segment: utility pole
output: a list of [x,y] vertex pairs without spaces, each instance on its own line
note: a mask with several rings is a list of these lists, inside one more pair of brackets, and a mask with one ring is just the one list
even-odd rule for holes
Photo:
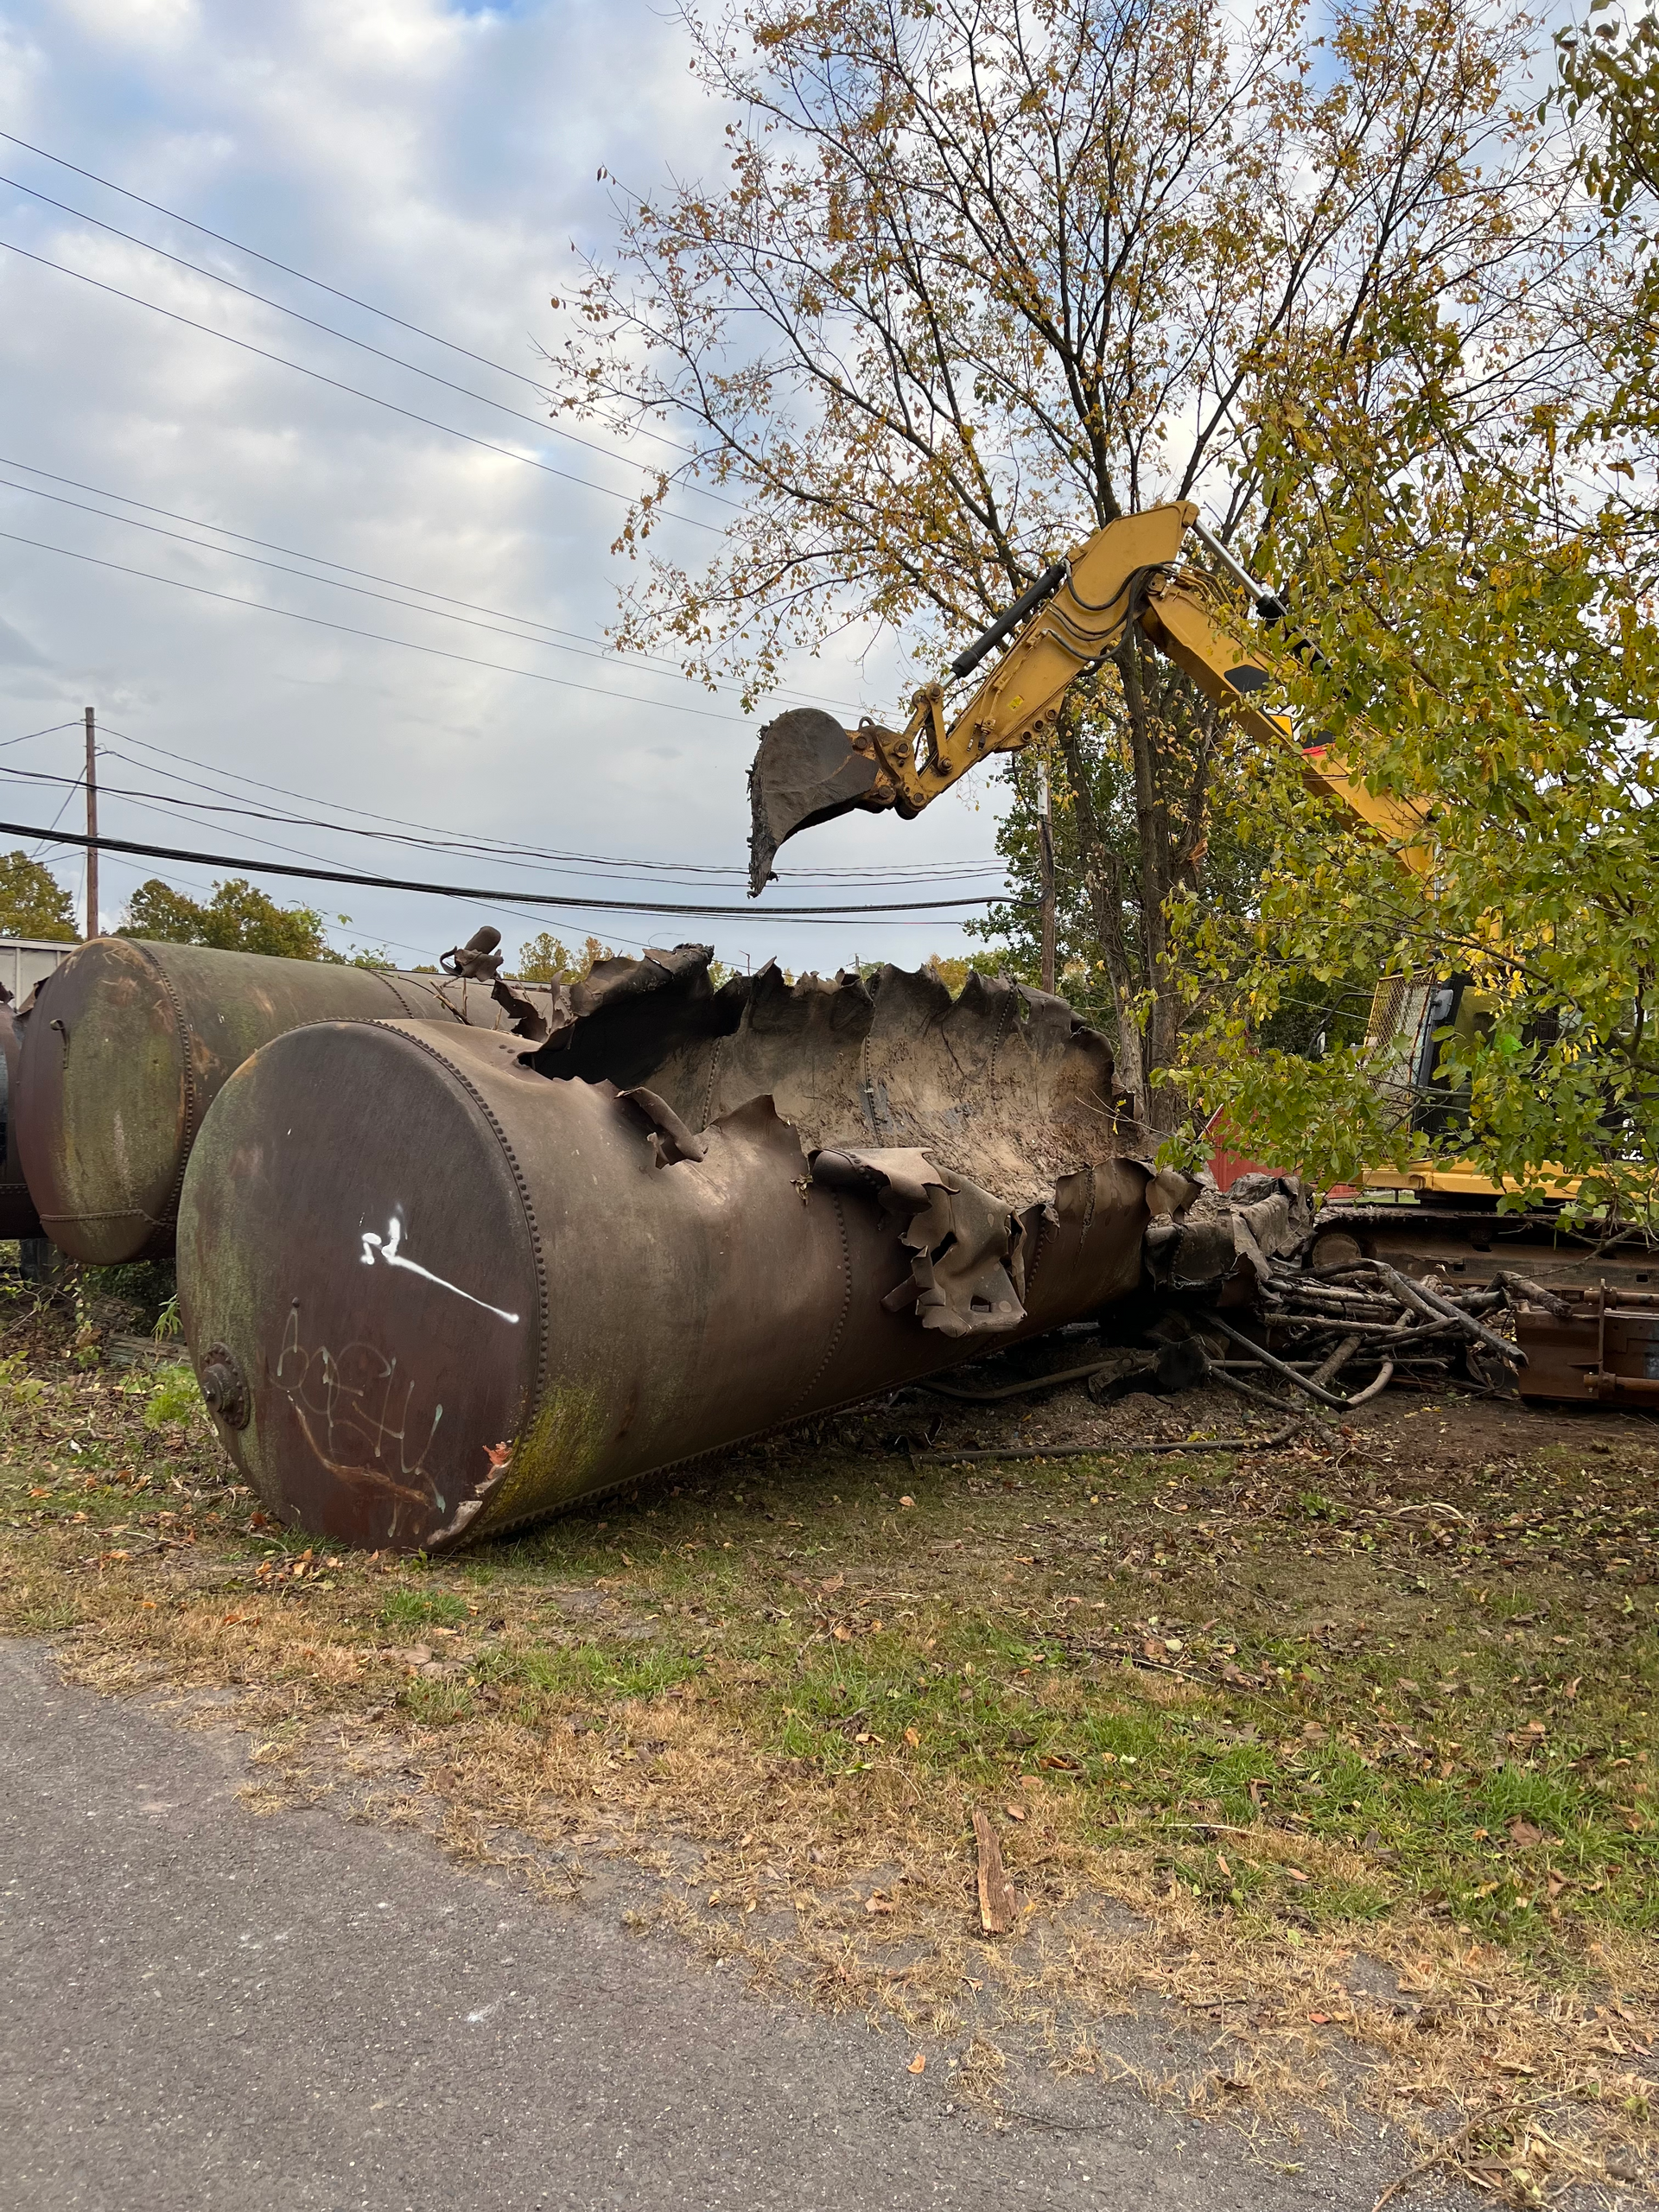
[[96,732],[94,708],[88,706],[85,710],[86,760],[86,821],[88,842],[86,855],[86,938],[95,938],[99,932],[99,882],[97,840]]
[[1051,789],[1046,759],[1039,758],[1040,815],[1041,988],[1050,995],[1057,989],[1056,959],[1056,897]]

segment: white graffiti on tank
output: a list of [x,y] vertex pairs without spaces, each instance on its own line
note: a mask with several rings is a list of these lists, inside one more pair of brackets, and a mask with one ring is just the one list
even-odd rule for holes
[[362,1263],[372,1267],[378,1260],[386,1266],[404,1269],[511,1324],[518,1324],[521,1316],[493,1306],[415,1262],[401,1253],[403,1226],[400,1217],[393,1215],[385,1240],[372,1231],[361,1232]]
[[325,1344],[308,1348],[301,1341],[298,1304],[290,1308],[274,1376],[293,1407],[319,1459],[338,1475],[376,1478],[400,1488],[417,1480],[430,1497],[432,1482],[424,1467],[442,1417],[442,1405],[436,1406],[422,1441],[420,1417],[410,1418],[416,1381],[408,1377],[399,1383],[397,1363],[367,1343],[353,1342],[336,1352]]

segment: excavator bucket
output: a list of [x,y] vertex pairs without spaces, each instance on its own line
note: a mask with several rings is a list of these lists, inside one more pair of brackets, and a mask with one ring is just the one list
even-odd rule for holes
[[765,726],[749,776],[752,813],[749,895],[757,896],[771,877],[778,848],[798,831],[858,808],[877,812],[894,803],[873,752],[826,711],[794,708]]

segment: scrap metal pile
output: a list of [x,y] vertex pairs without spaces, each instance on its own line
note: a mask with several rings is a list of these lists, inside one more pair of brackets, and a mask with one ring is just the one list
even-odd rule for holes
[[[1276,1408],[1351,1408],[1395,1382],[1500,1383],[1524,1358],[1503,1319],[1583,1334],[1575,1291],[1486,1267],[1478,1283],[1404,1271],[1321,1221],[1294,1178],[1248,1177],[1229,1194],[1153,1165],[1116,1089],[1109,1047],[1058,998],[975,975],[956,998],[931,971],[786,980],[772,967],[714,986],[704,946],[601,962],[579,983],[504,983],[494,931],[483,931],[435,974],[394,975],[102,938],[77,950],[5,1026],[6,1171],[21,1157],[13,1234],[32,1205],[65,1251],[97,1264],[176,1251],[181,1314],[219,1438],[270,1514],[339,1542],[435,1549],[496,1532],[748,1438],[918,1386],[977,1403],[1084,1377],[1096,1400],[1139,1378],[1168,1391],[1211,1378]],[[1647,1357],[1659,1300],[1639,1329],[1603,1295],[1594,1351],[1550,1371],[1592,1376]],[[944,1378],[989,1353],[1003,1357],[976,1376]]]

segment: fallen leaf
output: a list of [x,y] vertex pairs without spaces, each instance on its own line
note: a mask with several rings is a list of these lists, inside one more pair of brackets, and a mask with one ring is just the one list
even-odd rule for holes
[[1582,1676],[1576,1676],[1563,1686],[1561,1694],[1567,1700],[1576,1700],[1580,1686]]
[[921,1740],[918,1731],[912,1727],[907,1727],[904,1732],[904,1738],[906,1744],[913,1747],[918,1746]]
[[918,2052],[909,2063],[907,2070],[911,2075],[918,2075],[925,2071],[926,2061],[925,2053]]
[[[913,1497],[909,1496],[902,1496],[899,1500],[900,1509],[915,1509],[915,1501]],[[920,2071],[920,2065],[912,2065],[912,2071]]]
[[1011,1802],[1004,1806],[1003,1809],[1008,1817],[1017,1821],[1023,1821],[1027,1816],[1025,1808]]
[[1286,1866],[1285,1871],[1290,1878],[1299,1883],[1307,1883],[1311,1878],[1309,1875],[1299,1868],[1293,1866]]
[[1508,1833],[1514,1842],[1521,1847],[1529,1847],[1543,1840],[1543,1831],[1535,1824],[1517,1815],[1507,1823]]
[[1311,2023],[1318,2024],[1329,2024],[1331,2016],[1325,2012],[1317,2011],[1309,2012],[1307,2018]]
[[1223,1875],[1230,1878],[1231,1870],[1229,1861],[1224,1853],[1217,1852],[1217,1866]]
[[852,1641],[852,1631],[842,1624],[836,1624],[831,1631],[833,1639],[845,1643]]
[[820,1587],[825,1593],[831,1593],[844,1586],[845,1580],[844,1573],[838,1573],[821,1583]]
[[891,1915],[894,1910],[893,1904],[877,1895],[874,1894],[866,1900],[865,1910],[868,1915]]

